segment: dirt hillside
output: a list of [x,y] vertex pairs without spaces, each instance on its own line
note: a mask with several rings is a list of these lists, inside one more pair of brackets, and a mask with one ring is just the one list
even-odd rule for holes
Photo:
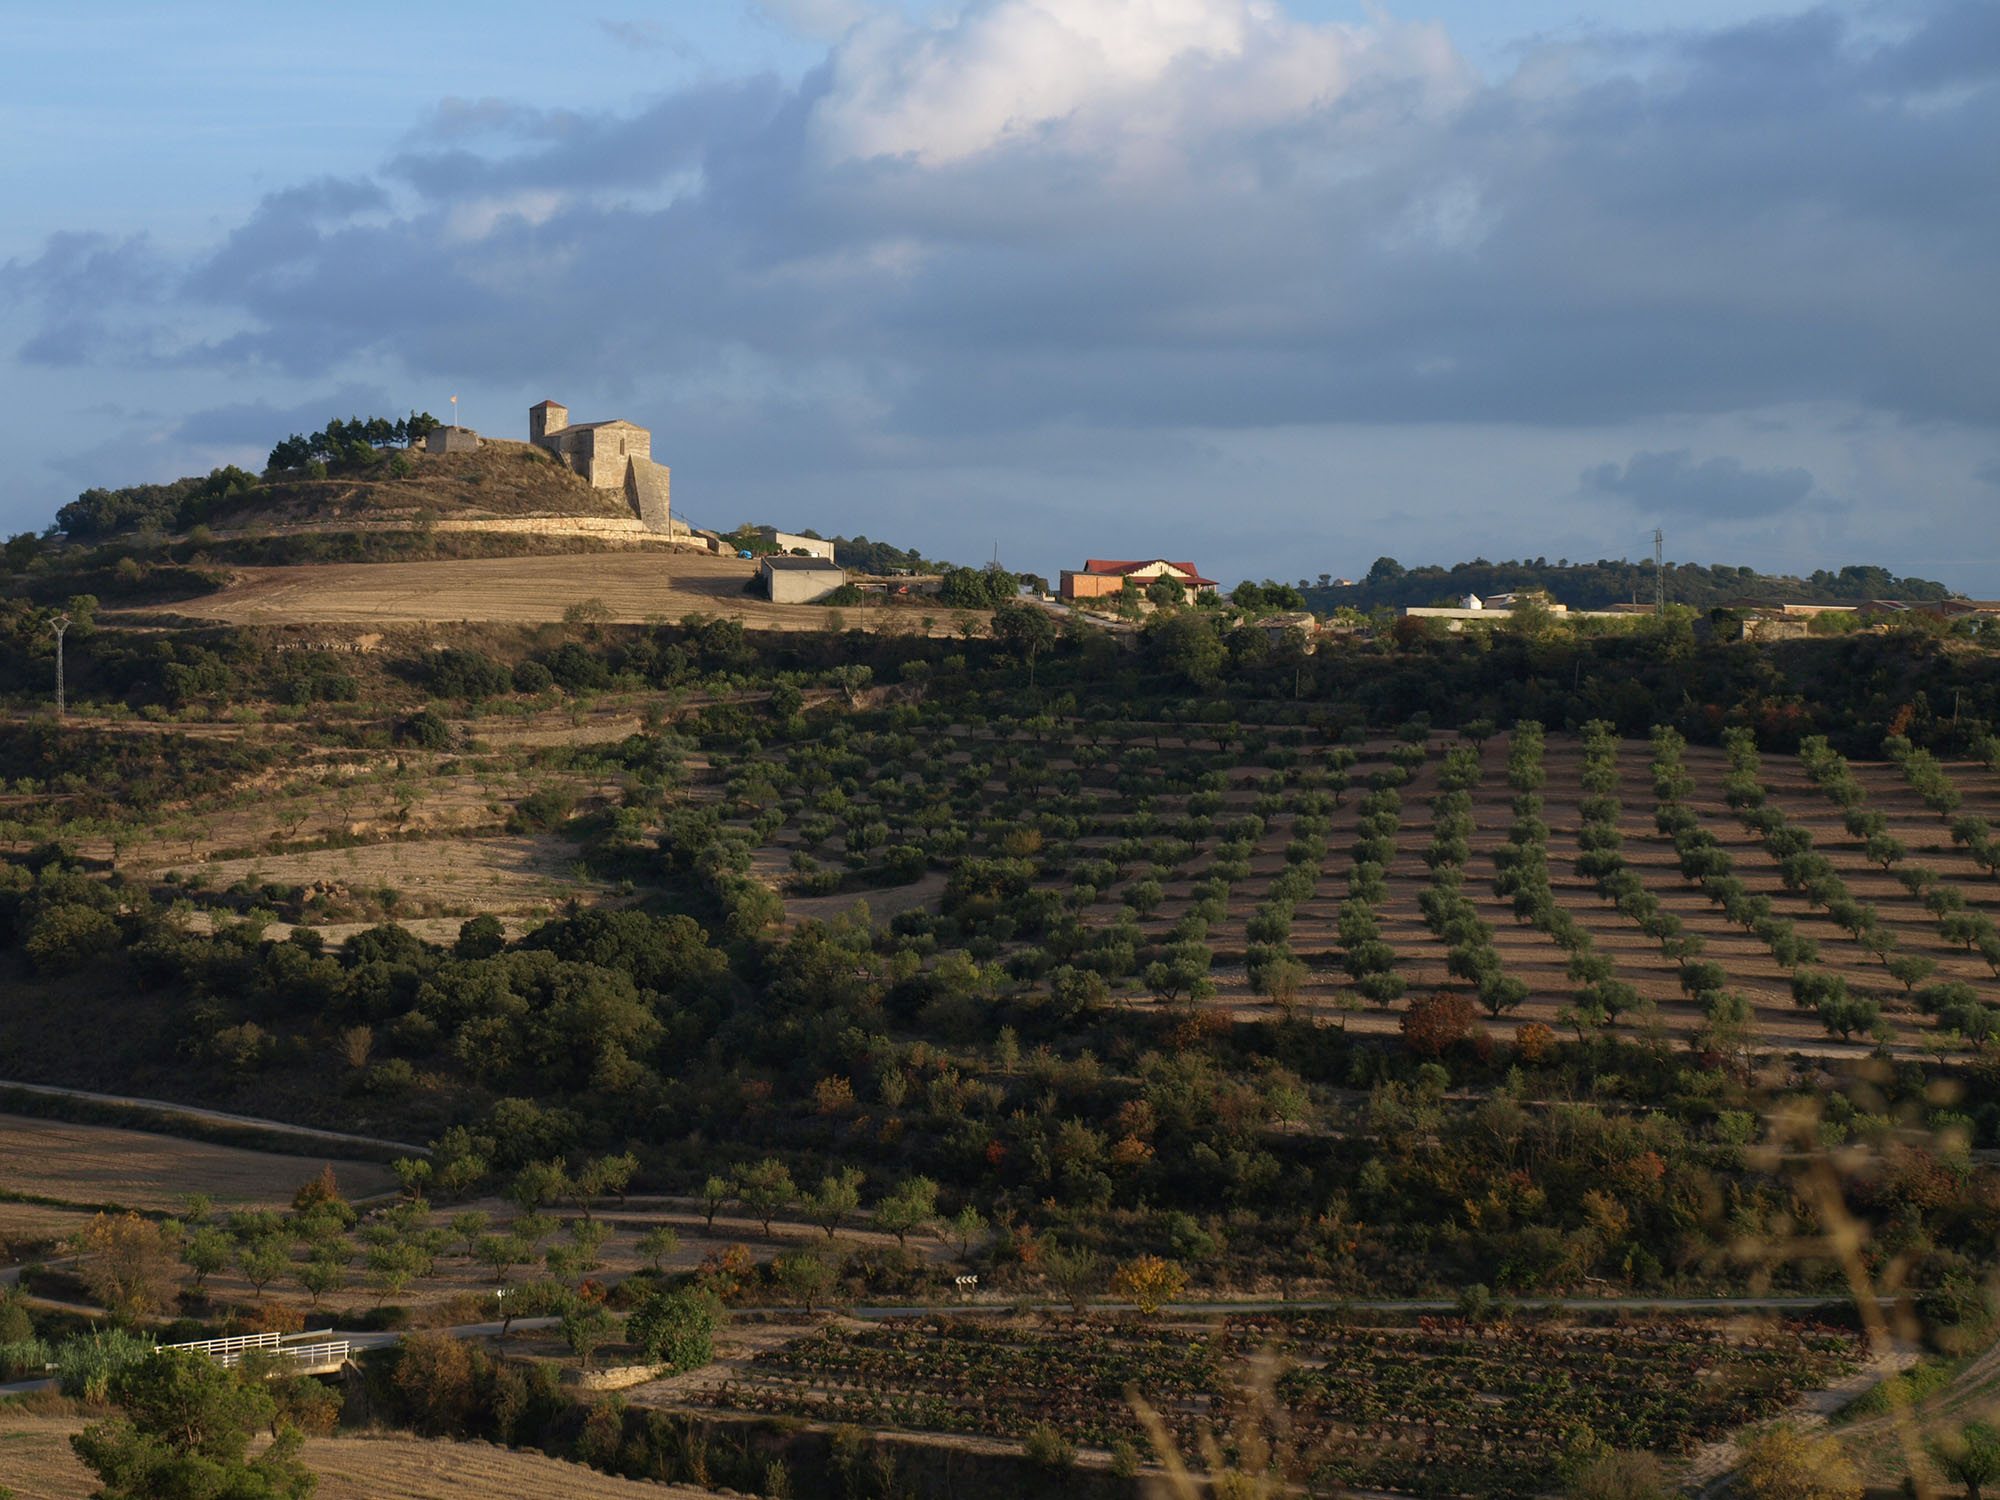
[[[429,517],[474,519],[548,515],[629,517],[634,514],[622,491],[597,490],[538,448],[524,442],[487,440],[476,453],[431,454],[419,449],[393,451],[359,473],[340,472],[319,481],[300,474],[277,479],[248,493],[242,502],[211,517],[210,528],[220,535],[254,525],[274,528],[337,525]],[[411,473],[399,478],[391,470],[398,454],[407,459]]]

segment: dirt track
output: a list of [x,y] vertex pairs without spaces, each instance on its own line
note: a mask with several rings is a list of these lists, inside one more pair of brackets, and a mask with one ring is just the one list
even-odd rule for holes
[[[776,605],[743,591],[753,575],[753,564],[743,559],[637,552],[397,563],[321,565],[240,569],[223,592],[173,606],[175,614],[238,624],[378,624],[431,622],[536,623],[560,620],[568,607],[593,599],[603,602],[613,622],[676,621],[693,612],[716,614],[762,630],[824,630],[830,626],[830,611],[816,605]],[[874,628],[878,619],[921,629],[919,610],[858,608],[843,612],[847,625]],[[950,629],[950,610],[935,609],[937,629]]]

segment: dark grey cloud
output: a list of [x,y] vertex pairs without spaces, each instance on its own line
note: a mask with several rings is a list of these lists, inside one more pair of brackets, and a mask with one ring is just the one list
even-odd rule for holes
[[1974,478],[1988,484],[2000,486],[2000,460],[1995,460],[1979,465],[1974,472]]
[[1717,520],[1766,518],[1797,506],[1813,489],[1813,476],[1803,468],[1750,469],[1733,457],[1715,457],[1696,464],[1688,449],[1673,452],[1639,452],[1623,465],[1607,463],[1585,470],[1580,479],[1585,492],[1627,499],[1646,512]]
[[[1160,75],[1125,117],[1099,101],[958,154],[840,149],[862,124],[893,143],[905,111],[951,109],[902,88],[921,51],[841,42],[825,67],[794,84],[769,77],[701,82],[628,112],[530,111],[492,102],[447,107],[372,181],[314,183],[276,196],[178,278],[171,299],[211,310],[219,326],[172,347],[190,364],[317,374],[350,359],[395,360],[419,378],[477,371],[491,381],[700,383],[721,368],[758,387],[767,416],[802,401],[864,418],[878,436],[940,443],[1068,423],[1139,429],[1416,420],[1588,424],[1818,402],[1991,426],[2000,416],[1993,247],[2000,237],[2000,30],[1985,0],[1940,0],[1897,10],[1894,31],[1857,24],[1838,6],[1714,33],[1616,39],[1551,85],[1547,68],[1492,87],[1420,67],[1384,68],[1287,112],[1242,102],[1257,74],[1190,65]],[[51,285],[24,357],[47,363],[115,358],[114,315],[138,327],[160,297],[157,265],[119,266],[97,279],[100,312]],[[1796,482],[1715,470],[1698,464],[1678,505],[1746,483],[1768,508]],[[924,45],[972,46],[965,26]]]
[[30,260],[12,259],[0,266],[0,298],[31,310],[36,326],[19,352],[27,362],[60,367],[145,358],[157,352],[161,340],[155,323],[160,305],[175,291],[181,272],[142,235],[124,237],[67,232],[50,236],[40,255]]

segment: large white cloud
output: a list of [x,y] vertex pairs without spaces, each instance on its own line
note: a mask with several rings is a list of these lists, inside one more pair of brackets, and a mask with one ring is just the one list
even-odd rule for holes
[[1008,147],[1112,153],[1137,163],[1199,147],[1220,132],[1281,127],[1327,110],[1360,89],[1393,87],[1406,95],[1403,107],[1434,107],[1464,96],[1472,79],[1440,27],[1382,19],[1370,25],[1310,25],[1291,19],[1276,5],[1245,0],[978,0],[939,22],[919,23],[898,12],[876,13],[849,31],[832,58],[830,89],[814,110],[820,144],[835,158],[900,156],[933,166]]

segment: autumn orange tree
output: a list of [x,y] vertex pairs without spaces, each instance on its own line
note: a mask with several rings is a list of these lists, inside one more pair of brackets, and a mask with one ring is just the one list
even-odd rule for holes
[[1147,1317],[1156,1314],[1162,1307],[1178,1298],[1188,1280],[1185,1270],[1175,1262],[1148,1254],[1121,1264],[1113,1275],[1111,1286],[1114,1295],[1131,1300]]
[[1408,1005],[1401,1022],[1402,1033],[1411,1049],[1423,1056],[1437,1057],[1455,1044],[1474,1035],[1478,1029],[1477,1010],[1468,997],[1440,988],[1430,995],[1417,998]]
[[129,1212],[118,1216],[99,1213],[78,1236],[81,1276],[89,1290],[116,1318],[127,1321],[145,1318],[164,1309],[176,1294],[181,1279],[174,1237],[165,1227]]

